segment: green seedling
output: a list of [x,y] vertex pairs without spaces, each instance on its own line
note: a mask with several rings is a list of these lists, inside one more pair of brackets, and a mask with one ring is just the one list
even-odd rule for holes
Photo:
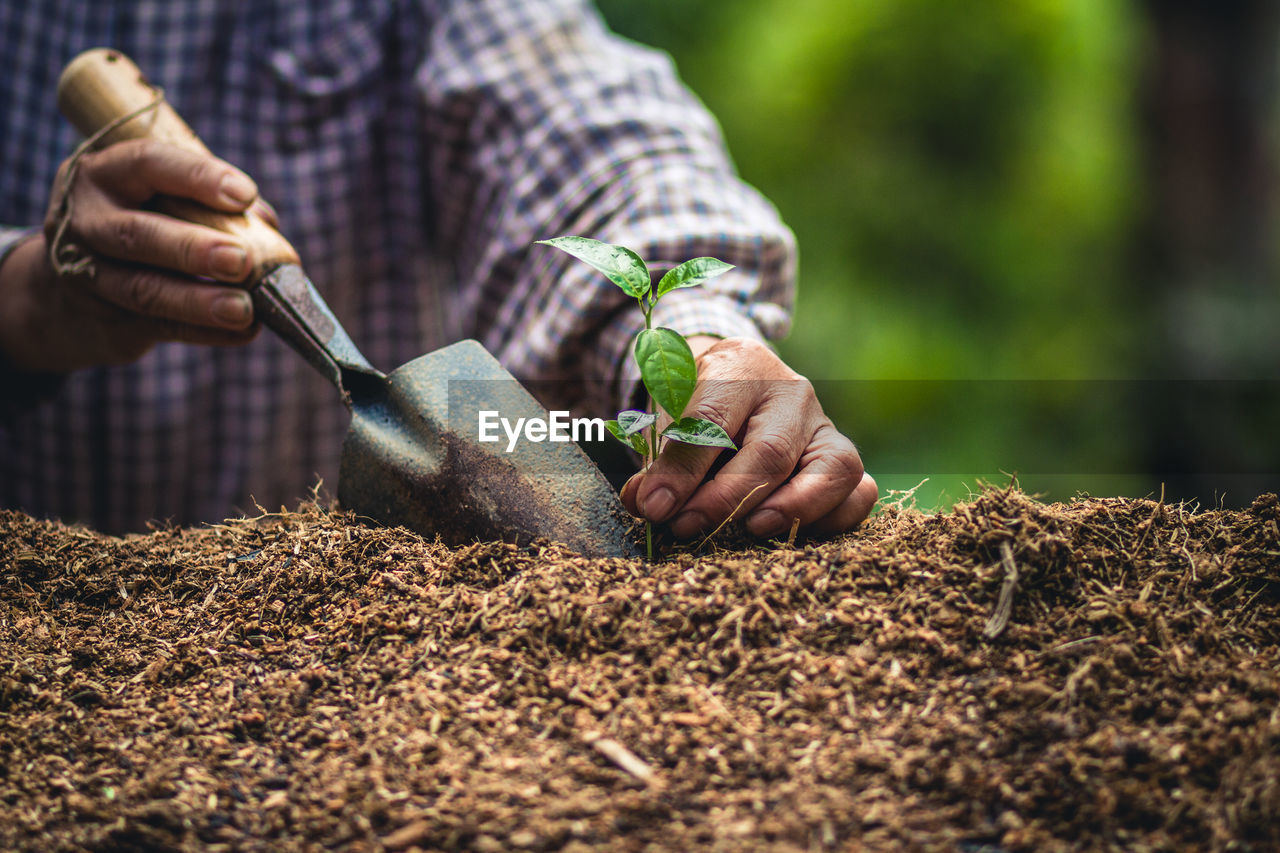
[[[714,258],[702,257],[684,262],[664,274],[655,288],[645,262],[631,249],[577,236],[564,236],[537,242],[555,247],[592,266],[638,302],[644,317],[644,327],[635,339],[634,354],[643,383],[649,395],[649,411],[625,410],[605,424],[612,435],[651,463],[663,438],[688,444],[736,449],[736,445],[722,427],[706,419],[683,416],[692,395],[697,381],[697,368],[693,354],[684,336],[672,329],[652,326],[653,310],[663,296],[674,290],[698,286],[730,270],[732,266]],[[646,521],[646,542],[649,560],[653,557],[651,524]],[[659,435],[657,427],[659,411],[666,414],[671,422]]]

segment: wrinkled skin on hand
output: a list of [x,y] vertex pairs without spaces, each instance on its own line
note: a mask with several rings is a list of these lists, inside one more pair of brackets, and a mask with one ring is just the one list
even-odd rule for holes
[[13,250],[0,268],[0,296],[7,309],[0,313],[0,349],[15,368],[39,372],[65,372],[94,365],[117,364],[136,360],[160,341],[232,345],[246,342],[255,336],[251,302],[243,289],[226,285],[243,281],[252,267],[244,246],[227,234],[144,209],[145,204],[159,193],[193,199],[219,211],[238,214],[254,206],[274,225],[271,210],[257,200],[257,187],[247,175],[222,160],[158,142],[135,139],[83,155],[69,190],[72,212],[64,239],[94,255],[94,276],[56,276],[47,255],[55,235],[68,162],[64,162],[55,181],[43,234],[27,240]]
[[868,516],[878,497],[877,485],[865,471],[856,448],[825,415],[810,383],[790,368],[767,346],[751,339],[694,337],[689,342],[697,358],[699,382],[684,415],[706,418],[723,426],[740,448],[709,480],[707,476],[720,456],[731,452],[667,441],[654,463],[627,482],[620,495],[629,512],[653,522],[669,521],[673,534],[684,539],[713,529],[727,518],[744,519],[748,532],[763,538],[787,533],[796,519],[807,534],[832,534],[851,529]]

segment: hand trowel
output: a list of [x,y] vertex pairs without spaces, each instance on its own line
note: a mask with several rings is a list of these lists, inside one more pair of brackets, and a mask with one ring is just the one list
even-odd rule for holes
[[[256,318],[277,334],[335,386],[352,414],[340,461],[338,500],[343,507],[387,525],[397,525],[456,544],[477,540],[501,540],[523,544],[540,537],[560,541],[589,556],[629,556],[639,553],[625,511],[601,472],[574,442],[481,442],[480,412],[493,412],[508,420],[548,418],[548,413],[480,343],[466,340],[421,356],[386,374],[374,368],[361,354],[302,270],[297,252],[277,230],[254,213],[243,216],[222,214],[190,200],[164,197],[152,205],[158,211],[235,235],[246,247],[254,267],[244,285],[251,294]],[[133,62],[118,51],[98,47],[80,54],[65,68],[58,86],[59,109],[87,136],[113,125],[100,141],[103,146],[126,139],[149,138],[208,154],[207,148],[145,78]]]

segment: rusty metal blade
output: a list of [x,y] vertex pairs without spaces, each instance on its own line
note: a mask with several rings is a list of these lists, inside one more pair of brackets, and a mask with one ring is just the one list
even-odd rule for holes
[[339,501],[343,506],[389,525],[401,525],[425,535],[439,534],[449,544],[496,539],[524,544],[539,536],[560,541],[589,556],[634,556],[640,552],[626,513],[609,483],[575,442],[518,442],[509,453],[506,441],[480,442],[478,412],[493,411],[514,422],[519,418],[547,418],[548,413],[478,342],[467,340],[417,358],[387,375],[385,393],[353,393],[353,420],[344,447],[339,478]]

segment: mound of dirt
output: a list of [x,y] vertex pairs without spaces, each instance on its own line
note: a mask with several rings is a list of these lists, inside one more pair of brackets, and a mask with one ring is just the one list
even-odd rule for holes
[[314,506],[203,529],[172,529],[121,539],[0,511],[0,848],[39,850],[519,849],[542,850],[930,849],[976,851],[1074,849],[1277,849],[1280,841],[1280,502],[1266,495],[1246,511],[1205,511],[1141,500],[1087,499],[1048,506],[1006,489],[988,492],[942,516],[889,507],[854,534],[829,542],[638,561],[582,559],[556,546],[481,544],[455,550]]

